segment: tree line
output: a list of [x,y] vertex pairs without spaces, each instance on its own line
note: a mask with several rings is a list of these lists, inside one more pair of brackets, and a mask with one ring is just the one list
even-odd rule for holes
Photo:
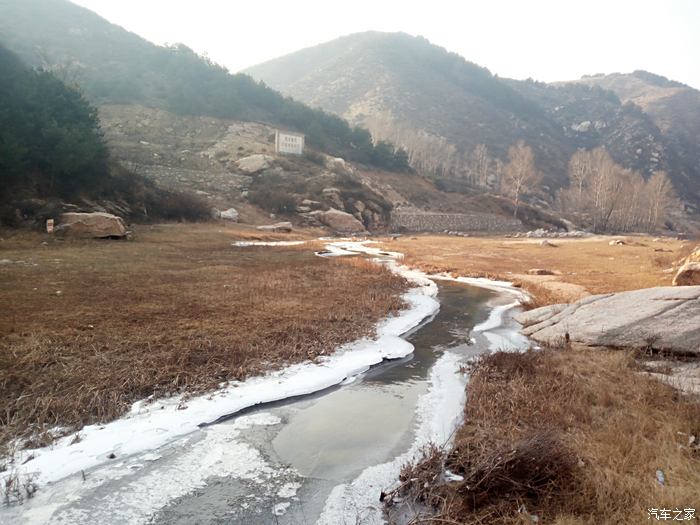
[[109,152],[100,131],[97,112],[77,90],[68,87],[49,72],[33,70],[25,66],[10,52],[0,45],[0,198],[16,197],[23,193],[27,195],[57,195],[66,197],[81,191],[96,191],[109,177]]
[[[557,192],[553,204],[555,209],[581,226],[597,233],[642,231],[652,232],[663,226],[669,211],[676,199],[672,183],[666,172],[658,170],[646,179],[638,172],[624,168],[616,163],[603,146],[590,150],[580,150],[574,153],[570,159],[567,172],[568,185]],[[543,174],[537,169],[532,148],[521,141],[508,149],[506,162],[490,156],[486,145],[478,144],[466,157],[466,162],[460,178],[470,187],[498,193],[509,197],[513,201],[514,213],[516,217],[524,196],[539,194]]]

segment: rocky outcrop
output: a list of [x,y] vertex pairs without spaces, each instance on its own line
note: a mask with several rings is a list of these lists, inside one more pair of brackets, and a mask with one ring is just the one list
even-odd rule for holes
[[672,284],[675,286],[691,286],[700,285],[700,247],[697,247],[684,261],[674,277]]
[[290,233],[293,228],[291,222],[279,222],[274,224],[258,226],[257,230],[261,231],[277,233]]
[[554,305],[536,309],[519,314],[515,319],[524,326],[523,333],[536,341],[547,344],[563,343],[568,336],[571,343],[583,346],[663,350],[681,354],[700,354],[700,286],[683,287],[659,287],[612,294],[590,296],[569,305]]
[[59,223],[55,230],[56,234],[82,238],[95,238],[124,237],[127,233],[126,227],[124,221],[119,217],[113,214],[100,212],[84,213],[71,212],[60,214]]
[[362,222],[361,222],[351,214],[332,208],[330,210],[324,211],[320,211],[311,212],[309,215],[317,220],[324,225],[339,233],[367,233]]
[[240,159],[236,162],[236,166],[239,170],[248,175],[252,175],[269,168],[274,158],[268,155],[258,154],[245,157]]
[[239,214],[237,210],[233,208],[228,208],[230,209],[225,210],[220,213],[220,218],[226,220],[234,222],[238,222],[239,216]]
[[680,268],[674,277],[672,285],[676,286],[695,286],[700,285],[700,263],[694,262],[687,262]]

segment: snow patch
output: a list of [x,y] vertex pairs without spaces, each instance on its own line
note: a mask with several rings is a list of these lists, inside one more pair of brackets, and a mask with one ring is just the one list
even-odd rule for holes
[[240,247],[263,246],[293,246],[302,245],[306,243],[306,241],[237,241],[232,243],[232,246]]

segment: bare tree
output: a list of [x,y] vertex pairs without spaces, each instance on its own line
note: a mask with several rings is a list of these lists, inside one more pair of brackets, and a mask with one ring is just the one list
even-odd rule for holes
[[523,194],[533,189],[536,184],[542,179],[534,164],[534,156],[531,148],[522,141],[519,141],[516,145],[509,148],[508,153],[509,162],[505,165],[501,184],[504,192],[512,197],[514,202],[514,217],[517,217],[520,201]]
[[665,216],[667,208],[673,199],[672,185],[666,174],[658,171],[647,181],[637,172],[625,169],[615,163],[603,146],[590,151],[579,151],[572,156],[569,165],[569,187],[558,193],[558,204],[563,211],[575,214],[581,219],[587,220],[597,232],[612,231],[654,231]]
[[475,185],[482,187],[487,187],[490,171],[491,159],[489,158],[487,146],[483,144],[478,144],[474,149],[472,155],[472,160]]
[[646,192],[648,200],[648,214],[647,219],[649,232],[655,230],[664,218],[670,205],[675,197],[675,193],[671,182],[665,171],[656,171],[647,182],[646,187]]

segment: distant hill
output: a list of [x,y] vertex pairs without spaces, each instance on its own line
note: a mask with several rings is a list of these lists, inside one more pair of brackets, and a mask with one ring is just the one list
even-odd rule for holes
[[[578,149],[604,145],[618,163],[649,176],[655,170],[667,170],[682,197],[691,203],[700,204],[700,167],[684,160],[690,138],[683,143],[670,132],[671,127],[653,112],[615,92],[614,88],[591,81],[586,85],[549,85],[532,81],[517,81],[499,78],[483,68],[422,38],[399,33],[369,32],[351,35],[293,53],[248,69],[247,73],[288,95],[343,116],[353,123],[366,125],[376,137],[388,139],[407,149],[412,165],[419,170],[432,173],[439,177],[467,177],[476,168],[475,147],[484,144],[490,155],[499,161],[505,161],[508,148],[520,139],[534,147],[536,164],[545,174],[545,193],[564,184],[568,159]],[[684,90],[678,84],[669,81],[663,89]],[[694,150],[700,149],[696,137]]]
[[384,145],[377,152],[366,130],[351,128],[343,119],[292,100],[242,74],[234,74],[198,55],[184,45],[165,47],[156,45],[107,21],[90,11],[64,0],[0,0],[0,43],[15,52],[28,64],[50,70],[67,83],[78,85],[94,104],[138,104],[190,115],[209,115],[221,118],[263,121],[294,128],[306,133],[308,142],[332,153],[383,167],[401,167],[402,155],[395,157],[393,145]]
[[614,92],[623,102],[636,104],[650,118],[663,134],[675,156],[673,170],[675,178],[684,187],[695,194],[699,194],[700,178],[700,91],[684,84],[644,71],[635,71],[629,74],[613,73],[615,74],[587,76],[571,84],[595,86]]

